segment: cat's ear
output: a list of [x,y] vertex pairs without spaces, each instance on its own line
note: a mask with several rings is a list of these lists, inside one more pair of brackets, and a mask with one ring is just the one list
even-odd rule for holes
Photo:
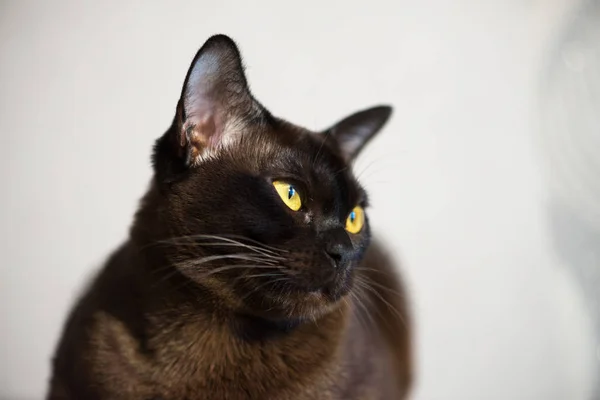
[[176,145],[180,147],[178,153],[184,157],[186,166],[195,164],[209,153],[225,147],[241,134],[247,122],[260,116],[263,108],[254,99],[248,87],[239,51],[233,40],[224,35],[215,35],[208,39],[195,56],[187,74],[178,106],[176,120]]
[[325,131],[325,133],[336,138],[344,158],[348,162],[352,161],[358,154],[369,140],[381,129],[391,116],[392,110],[391,106],[377,106],[357,112],[343,119]]

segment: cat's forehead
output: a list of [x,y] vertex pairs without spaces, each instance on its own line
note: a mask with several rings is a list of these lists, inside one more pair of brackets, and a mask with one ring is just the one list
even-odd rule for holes
[[342,158],[334,138],[325,133],[315,132],[287,123],[283,123],[269,131],[267,135],[261,135],[256,145],[269,151],[259,151],[256,153],[266,155],[262,161],[262,169],[275,177],[282,178],[288,177],[298,179],[310,186],[313,190],[324,194],[333,192],[345,198],[351,198],[353,202],[360,200],[365,196],[364,191],[353,175],[351,166]]

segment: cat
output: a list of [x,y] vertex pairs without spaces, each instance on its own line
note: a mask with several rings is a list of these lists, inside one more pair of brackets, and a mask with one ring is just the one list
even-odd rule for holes
[[404,289],[391,258],[371,236],[367,215],[368,197],[351,172],[352,162],[367,142],[382,128],[391,115],[392,107],[378,106],[357,112],[321,132],[313,132],[272,115],[250,94],[237,44],[224,34],[210,37],[195,56],[186,77],[171,127],[155,143],[152,157],[154,176],[135,216],[128,240],[109,257],[105,265],[70,313],[55,353],[47,399],[117,400],[121,399],[156,400],[235,399],[286,400],[319,399],[406,399],[412,382],[411,322]]

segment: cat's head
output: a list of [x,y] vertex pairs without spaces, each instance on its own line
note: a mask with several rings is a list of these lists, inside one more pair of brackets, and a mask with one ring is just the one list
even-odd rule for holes
[[369,245],[370,231],[366,211],[368,197],[353,175],[350,165],[361,149],[388,120],[392,109],[384,105],[353,114],[321,132],[313,132],[272,116],[252,95],[248,87],[238,49],[230,38],[220,35],[211,37],[197,53],[187,74],[173,125],[156,143],[154,157],[155,179],[159,201],[152,206],[160,224],[166,257],[183,277],[210,291],[238,311],[272,318],[312,318],[330,310],[351,290],[354,272]]

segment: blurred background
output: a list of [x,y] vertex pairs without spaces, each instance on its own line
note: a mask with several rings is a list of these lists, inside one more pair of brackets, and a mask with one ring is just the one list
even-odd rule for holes
[[66,314],[83,286],[113,248],[125,239],[134,212],[151,176],[150,153],[153,142],[170,125],[184,76],[195,52],[212,33],[227,33],[237,41],[245,58],[249,80],[257,98],[277,115],[312,129],[322,128],[357,109],[384,102],[396,107],[393,120],[356,162],[356,173],[371,192],[373,207],[370,214],[375,232],[394,249],[411,292],[416,326],[417,383],[414,400],[600,400],[600,38],[600,3],[596,1],[557,0],[453,0],[253,2],[23,1],[0,1],[0,142],[1,190],[0,203],[0,399],[41,399],[46,388],[52,354]]

